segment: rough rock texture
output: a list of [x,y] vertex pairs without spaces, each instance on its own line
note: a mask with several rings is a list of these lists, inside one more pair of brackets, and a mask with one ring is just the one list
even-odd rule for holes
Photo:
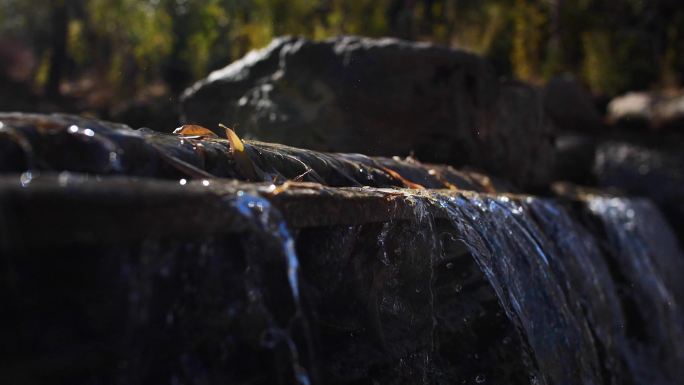
[[684,126],[684,92],[680,91],[673,94],[669,94],[661,92],[631,92],[613,99],[608,106],[608,120],[614,124],[635,128],[666,129],[676,129],[681,130]]
[[560,76],[550,80],[543,89],[544,106],[547,113],[557,128],[564,130],[569,131],[594,131],[602,127],[602,119],[600,115],[592,101],[593,99],[591,94],[571,76]]
[[406,155],[413,151],[421,160],[482,168],[489,172],[507,177],[519,185],[545,183],[552,160],[551,128],[544,116],[539,96],[532,88],[519,84],[500,87],[495,74],[486,61],[469,53],[421,43],[413,43],[392,39],[375,39],[345,37],[319,42],[286,37],[277,39],[263,50],[252,52],[242,59],[210,75],[187,90],[183,96],[182,111],[185,121],[213,127],[220,121],[226,124],[237,124],[239,132],[249,137],[319,150],[353,152],[387,156]]

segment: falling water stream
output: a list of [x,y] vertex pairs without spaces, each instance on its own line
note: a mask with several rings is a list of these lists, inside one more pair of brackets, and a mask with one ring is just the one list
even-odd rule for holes
[[[530,384],[617,384],[630,383],[673,384],[678,372],[677,362],[681,362],[684,321],[679,305],[681,290],[682,256],[674,237],[655,207],[647,202],[623,198],[592,198],[585,204],[587,212],[593,214],[605,228],[608,245],[604,244],[559,203],[552,199],[422,192],[406,194],[404,198],[414,213],[408,237],[404,236],[403,249],[390,249],[390,239],[397,230],[395,222],[384,222],[377,232],[378,259],[384,269],[394,269],[399,255],[410,255],[409,247],[428,247],[429,269],[423,276],[429,282],[414,289],[419,296],[425,286],[430,331],[423,357],[423,384],[432,383],[433,368],[432,357],[436,350],[438,322],[435,311],[435,268],[444,258],[436,223],[436,217],[445,217],[451,225],[455,236],[465,244],[493,290],[503,311],[533,352],[531,367],[539,367],[539,373],[531,372],[528,379]],[[310,336],[301,304],[299,261],[292,236],[267,199],[240,193],[233,203],[244,218],[254,223],[254,230],[265,234],[281,244],[282,254],[287,261],[287,276],[296,310],[292,320],[304,324]],[[290,347],[293,370],[299,383],[308,385],[311,381],[299,357],[302,346],[297,346],[286,327],[272,325],[277,335]],[[381,299],[399,312],[411,306],[400,298],[391,296]],[[475,383],[487,382],[486,372],[469,379]],[[304,341],[307,349],[311,349],[310,341]]]
[[[287,279],[294,304],[295,312],[286,327],[279,325],[272,318],[270,328],[265,331],[264,345],[272,347],[282,342],[286,344],[289,351],[292,364],[292,368],[297,384],[304,385],[311,385],[311,380],[307,371],[300,361],[301,349],[294,341],[291,335],[292,329],[297,322],[301,324],[304,330],[305,347],[311,349],[311,340],[310,331],[303,312],[301,303],[299,281],[299,261],[295,250],[293,238],[279,212],[273,208],[269,201],[256,195],[251,195],[240,191],[235,198],[229,197],[231,203],[238,211],[253,227],[255,233],[267,239],[257,239],[257,242],[270,241],[280,245],[281,257],[285,258],[286,262]],[[249,255],[250,254],[258,254],[260,250],[255,253],[248,253],[248,257],[252,257],[248,264],[258,275],[259,265],[257,260],[265,257],[261,255]],[[261,280],[260,284],[254,286],[251,290],[262,290],[267,283]]]

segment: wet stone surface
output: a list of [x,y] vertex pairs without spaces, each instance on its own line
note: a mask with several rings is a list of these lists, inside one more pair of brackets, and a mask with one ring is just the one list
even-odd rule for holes
[[[194,139],[156,134],[69,117],[1,115],[0,145],[14,151],[0,154],[8,167],[0,177],[0,296],[4,315],[0,319],[0,378],[3,383],[50,384],[131,384],[140,383],[213,384],[676,384],[683,375],[684,343],[684,257],[673,231],[658,208],[648,200],[585,192],[545,198],[510,193],[480,175],[407,161],[345,154],[327,154],[247,141],[248,157],[265,173],[262,181],[248,181],[238,175],[227,143],[219,139]],[[302,170],[307,171],[304,182],[283,181]],[[59,153],[53,146],[78,148],[78,153]],[[403,187],[427,184],[429,189]]]

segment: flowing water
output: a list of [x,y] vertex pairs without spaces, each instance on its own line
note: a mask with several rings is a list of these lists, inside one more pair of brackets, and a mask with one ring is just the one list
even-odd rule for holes
[[662,377],[653,375],[650,383],[663,383],[684,378],[684,371],[681,364],[684,360],[684,316],[682,312],[684,257],[673,233],[659,211],[650,201],[639,199],[611,198],[598,197],[591,200],[588,205],[588,210],[598,217],[605,229],[608,242],[606,259],[612,266],[613,277],[617,279],[627,319],[625,323],[626,332],[639,360],[664,368]]
[[[121,230],[133,240],[112,244],[82,229],[89,236],[45,244],[30,242],[43,210],[55,210],[54,204],[40,200],[49,184],[55,198],[70,190],[66,204],[85,219],[95,215],[77,205],[97,191],[106,203],[121,202],[112,192],[102,193],[108,174],[184,179],[170,184],[149,180],[139,185],[158,188],[140,208],[144,211],[180,188],[213,188],[213,176],[236,178],[225,143],[135,131],[69,117],[53,117],[55,124],[31,123],[0,127],[0,137],[5,141],[7,170],[24,173],[16,181],[22,188],[2,190],[10,203],[1,202],[0,246],[9,252],[1,260],[3,292],[15,293],[4,301],[16,318],[2,319],[10,326],[0,330],[13,346],[41,345],[24,357],[11,350],[4,357],[33,364],[68,346],[72,364],[60,361],[42,366],[83,372],[84,383],[111,383],[92,379],[91,374],[117,376],[120,384],[146,378],[173,383],[184,369],[189,383],[214,383],[347,384],[638,384],[677,385],[684,379],[684,255],[670,226],[654,203],[638,198],[583,196],[574,201],[441,190],[398,190],[390,186],[418,186],[383,166],[391,164],[421,176],[426,187],[452,188],[427,167],[355,155],[326,154],[252,142],[250,155],[268,183],[294,179],[323,184],[306,198],[340,217],[316,226],[318,211],[298,214],[311,219],[308,226],[288,227],[272,196],[255,184],[246,191],[216,192],[230,224],[239,218],[242,230],[195,234]],[[40,174],[67,170],[93,175],[91,182],[60,177],[44,183]],[[112,216],[112,223],[131,225],[103,203],[90,210]],[[369,196],[395,202],[396,208],[371,210]],[[336,212],[339,201],[373,213]],[[99,352],[92,371],[81,361],[91,350]],[[127,189],[115,189],[135,199],[138,185],[127,179]],[[205,211],[196,213],[195,225],[212,215]],[[22,232],[12,230],[26,224],[25,214],[34,218]],[[45,217],[45,222],[60,226],[62,218]],[[23,212],[18,212],[10,201],[19,197]],[[107,363],[109,372],[98,370],[99,359]],[[14,234],[30,240],[22,243],[6,235]],[[491,191],[490,183],[481,183],[480,191]],[[172,197],[208,197],[181,193]],[[73,325],[93,325],[93,331]],[[33,336],[43,329],[57,331]]]
[[538,363],[549,383],[572,383],[595,384],[601,383],[596,352],[584,320],[572,311],[572,306],[562,289],[561,283],[553,273],[551,266],[556,258],[552,249],[541,236],[540,230],[532,220],[527,209],[505,197],[439,197],[438,202],[444,208],[458,233],[464,240],[495,291],[507,315],[523,332],[533,349]]
[[[397,232],[398,222],[386,222],[377,229],[378,261],[387,269],[401,269],[399,259],[413,259],[411,249],[419,248],[428,249],[428,269],[420,276],[428,283],[416,286],[416,291],[427,304],[426,324],[429,329],[422,354],[424,383],[433,383],[441,371],[431,358],[439,345],[439,323],[436,310],[435,268],[447,259],[437,225],[438,218],[446,218],[451,226],[450,234],[463,242],[494,292],[507,320],[517,329],[523,344],[530,347],[528,382],[534,384],[674,384],[681,371],[676,363],[681,362],[684,320],[678,302],[681,295],[682,256],[675,238],[656,208],[650,203],[636,199],[594,197],[581,204],[584,213],[593,216],[593,225],[600,222],[605,232],[597,234],[591,223],[583,223],[565,207],[553,199],[523,198],[469,194],[407,193],[406,202],[413,207],[414,216],[409,225],[409,234],[391,243],[392,233]],[[402,295],[381,294],[381,301],[391,304],[395,316],[412,307]],[[485,383],[489,377],[484,371],[467,380],[473,383]],[[426,263],[413,260],[414,268],[420,271]],[[378,320],[383,321],[382,308]]]
[[[262,259],[281,257],[285,259],[287,279],[294,305],[294,313],[284,326],[278,324],[276,320],[271,319],[269,328],[264,333],[264,345],[271,348],[280,343],[285,343],[289,351],[296,383],[300,385],[311,385],[309,374],[301,362],[301,347],[296,344],[292,336],[296,323],[300,324],[303,332],[305,348],[311,350],[311,340],[310,331],[302,309],[299,282],[299,260],[294,247],[294,240],[279,212],[273,208],[269,201],[256,195],[252,195],[239,191],[236,197],[228,197],[229,201],[250,224],[257,237],[250,242],[272,242],[280,246],[280,255],[264,255],[263,250],[247,247],[248,266],[253,269],[253,274],[258,275],[263,265],[275,262]],[[256,292],[268,289],[268,282],[261,276],[247,282],[252,284],[250,290]]]
[[[188,373],[206,375],[222,359],[191,353],[197,341],[187,325],[199,324],[218,330],[211,338],[241,331],[247,335],[226,338],[226,348],[215,349],[228,357],[243,359],[247,366],[272,371],[265,375],[224,371],[225,379],[248,379],[254,384],[277,379],[283,384],[366,383],[393,384],[648,384],[677,385],[684,376],[684,316],[681,311],[684,292],[684,258],[677,240],[661,213],[649,200],[594,196],[572,202],[546,198],[438,191],[357,189],[358,194],[385,194],[395,202],[397,212],[380,222],[289,228],[273,201],[259,195],[259,187],[225,194],[216,189],[221,205],[241,220],[242,232],[221,240],[209,237],[195,241],[146,238],[141,248],[108,249],[102,277],[113,280],[110,270],[130,271],[101,288],[118,287],[131,298],[147,298],[134,303],[128,321],[131,330],[155,331],[154,314],[163,314],[159,338],[173,347],[176,339],[191,341],[177,349]],[[224,305],[216,296],[215,308],[229,307],[229,328],[202,319],[204,312],[188,313],[203,295],[186,299],[169,277],[182,277],[193,269],[192,252],[199,249],[198,260],[215,261],[195,270],[192,285],[217,295],[225,290],[205,278],[230,272],[229,295]],[[132,331],[126,342],[143,353],[149,346]],[[124,380],[145,369],[147,360],[129,364]],[[211,189],[213,183],[190,182],[177,188]],[[23,184],[23,191],[40,187],[40,177]],[[84,263],[96,263],[86,252],[76,255]],[[201,339],[201,343],[212,347],[215,339]],[[72,180],[69,189],[88,181]],[[10,261],[16,265],[32,254]],[[170,300],[169,310],[157,304]],[[60,253],[71,256],[71,249],[64,248]],[[19,264],[15,270],[29,269]]]

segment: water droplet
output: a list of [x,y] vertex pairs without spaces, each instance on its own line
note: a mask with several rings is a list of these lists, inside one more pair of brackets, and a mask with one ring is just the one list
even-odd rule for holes
[[180,185],[185,185],[187,184],[187,180],[183,178],[184,179],[180,179],[179,182]]
[[478,383],[484,383],[486,380],[485,376],[480,374],[475,377],[475,382]]
[[58,179],[58,183],[61,187],[65,187],[68,183],[70,175],[68,172],[63,172],[59,174]]
[[114,167],[119,166],[117,165],[118,159],[118,155],[115,151],[111,151],[109,154],[109,160],[110,164],[114,164]]
[[20,182],[22,186],[23,187],[27,187],[31,182],[34,176],[33,175],[31,171],[27,171],[23,173],[22,173],[20,177]]

